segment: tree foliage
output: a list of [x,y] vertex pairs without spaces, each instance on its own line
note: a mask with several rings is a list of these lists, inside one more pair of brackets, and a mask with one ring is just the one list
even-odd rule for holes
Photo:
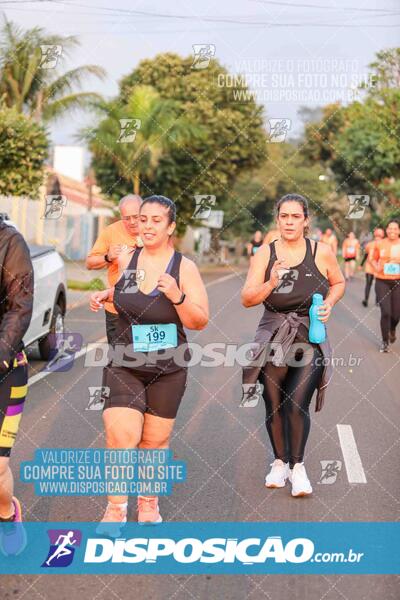
[[[251,99],[241,103],[236,101],[233,92],[239,85],[230,86],[229,72],[216,61],[212,61],[206,70],[192,69],[192,57],[183,58],[170,52],[141,62],[135,70],[121,81],[118,102],[126,106],[132,93],[139,86],[145,85],[155,89],[162,100],[178,103],[180,107],[179,117],[202,131],[202,136],[194,136],[171,145],[160,155],[157,168],[153,173],[146,173],[143,178],[143,188],[148,193],[165,194],[177,202],[181,230],[191,221],[195,204],[194,194],[215,194],[217,201],[216,208],[228,209],[233,201],[231,191],[239,176],[259,166],[266,156],[266,137],[263,121],[263,109]],[[110,171],[104,167],[104,161],[95,151],[93,163],[99,184],[105,189],[112,189],[116,199],[124,192],[126,185],[123,177],[120,184],[115,182],[119,179],[118,170]]]
[[196,126],[183,114],[181,105],[175,100],[163,99],[155,89],[148,85],[136,85],[123,104],[117,101],[97,103],[97,107],[106,115],[96,127],[87,128],[81,135],[89,142],[89,147],[93,154],[114,165],[122,182],[130,182],[131,191],[140,195],[144,179],[153,180],[162,155],[186,143],[190,143],[196,136],[201,138],[203,128]]
[[365,95],[362,101],[355,101],[347,106],[331,105],[324,107],[322,119],[318,122],[307,124],[305,132],[305,145],[302,153],[308,161],[319,161],[334,177],[336,198],[349,194],[366,194],[370,196],[372,210],[380,216],[399,207],[400,177],[400,147],[399,143],[400,129],[400,90],[399,86],[400,60],[400,48],[378,52],[376,61],[370,64],[373,85],[365,90]]
[[268,152],[268,157],[261,166],[253,175],[241,177],[233,191],[237,196],[242,207],[234,213],[228,213],[225,220],[232,219],[233,233],[245,233],[249,235],[257,229],[266,230],[273,227],[275,216],[274,206],[277,199],[288,193],[297,193],[305,196],[309,201],[310,210],[316,221],[323,223],[327,221],[329,212],[326,208],[329,204],[330,183],[319,179],[321,168],[319,164],[314,162],[307,162],[294,144],[288,143],[271,143]]
[[44,128],[13,108],[1,107],[0,112],[0,195],[25,196],[33,197],[37,194],[39,186],[43,183],[43,166],[48,154],[48,138]]
[[[42,28],[36,27],[25,30],[5,19],[0,35],[0,96],[7,106],[30,115],[38,121],[48,121],[56,119],[72,109],[81,109],[90,106],[93,101],[101,99],[98,94],[87,92],[78,92],[74,89],[81,86],[88,76],[105,77],[105,70],[95,65],[85,65],[60,73],[60,68],[71,50],[80,45],[75,36],[64,36],[49,34]],[[51,51],[55,48],[54,64],[45,60],[47,51]]]

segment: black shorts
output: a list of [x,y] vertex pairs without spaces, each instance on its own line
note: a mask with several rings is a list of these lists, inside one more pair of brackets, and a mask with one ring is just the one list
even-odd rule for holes
[[115,407],[126,407],[138,410],[143,413],[147,413],[157,416],[171,419],[175,418],[182,398],[186,389],[187,369],[185,368],[169,373],[154,373],[116,366],[108,366],[105,385],[109,388],[109,396],[105,398],[104,409]]
[[344,258],[345,263],[346,262],[355,261],[356,259],[356,257],[347,257],[349,258]]
[[28,370],[28,363],[25,352],[20,352],[14,360],[12,365],[8,371],[0,374],[0,456],[9,457],[16,438],[23,410],[27,392]]

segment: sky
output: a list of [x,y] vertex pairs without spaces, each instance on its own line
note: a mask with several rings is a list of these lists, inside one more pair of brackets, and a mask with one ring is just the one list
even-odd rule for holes
[[[298,113],[300,106],[316,107],[338,100],[346,103],[357,97],[357,86],[360,81],[367,80],[368,66],[378,50],[400,45],[400,5],[398,0],[367,1],[363,0],[324,0],[242,0],[197,1],[114,0],[113,4],[98,0],[62,0],[46,1],[4,0],[0,5],[6,17],[25,28],[39,26],[50,32],[78,36],[81,43],[65,65],[65,69],[85,64],[99,64],[107,70],[107,77],[102,83],[93,78],[84,83],[84,91],[96,91],[109,98],[118,93],[118,81],[142,60],[170,50],[184,56],[194,55],[193,44],[210,44],[215,57],[233,74],[244,76],[256,100],[265,106],[266,128],[270,119],[285,119],[291,136],[301,134],[302,122]],[[75,137],[80,128],[91,123],[89,114],[76,113],[50,127],[52,140],[56,144],[77,144]],[[229,78],[220,84],[232,84]]]

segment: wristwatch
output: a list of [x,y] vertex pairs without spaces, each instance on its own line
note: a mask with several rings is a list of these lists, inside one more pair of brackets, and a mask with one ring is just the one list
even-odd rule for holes
[[104,256],[104,260],[108,263],[112,263],[112,259],[111,261],[108,257],[108,254],[105,254]]
[[172,304],[176,306],[182,304],[184,301],[186,297],[186,294],[182,292],[182,294],[179,301],[175,303],[173,301]]

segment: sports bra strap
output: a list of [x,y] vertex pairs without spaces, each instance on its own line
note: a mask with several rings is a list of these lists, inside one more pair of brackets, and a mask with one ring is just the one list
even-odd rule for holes
[[313,257],[315,260],[316,255],[318,242],[316,240],[315,243],[313,253]]
[[126,266],[126,270],[136,270],[137,266],[138,257],[141,250],[141,247],[136,247],[134,251],[127,267]]
[[173,259],[173,262],[172,267],[170,271],[170,275],[175,278],[179,285],[179,276],[180,266],[182,258],[182,254],[180,252],[176,251],[175,251]]

